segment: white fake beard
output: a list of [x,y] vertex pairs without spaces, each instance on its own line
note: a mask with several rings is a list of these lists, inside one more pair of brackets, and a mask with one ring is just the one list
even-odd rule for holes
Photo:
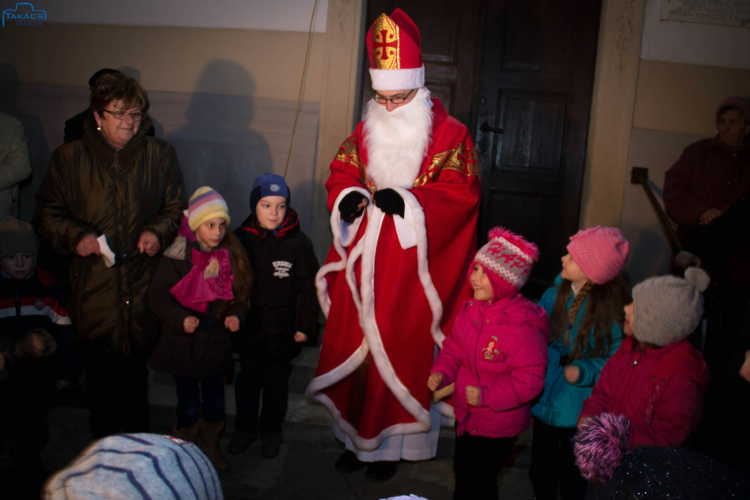
[[368,179],[373,181],[377,189],[383,189],[391,187],[411,188],[419,173],[421,165],[426,154],[431,138],[433,113],[431,109],[430,92],[425,88],[420,88],[415,97],[410,103],[388,112],[384,106],[372,100],[368,102],[364,116],[364,144],[367,150],[368,164],[366,168]]

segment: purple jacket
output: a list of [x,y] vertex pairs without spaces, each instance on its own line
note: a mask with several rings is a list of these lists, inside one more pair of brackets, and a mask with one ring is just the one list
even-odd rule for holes
[[[473,435],[496,438],[516,436],[531,425],[530,403],[543,389],[547,362],[548,322],[546,312],[519,294],[513,298],[492,304],[488,302],[474,299],[465,302],[455,322],[452,335],[446,338],[431,370],[443,374],[443,386],[456,382],[453,394],[454,412],[459,423],[457,434],[469,432]],[[480,386],[481,397],[479,406],[469,406],[466,399],[466,386]]]

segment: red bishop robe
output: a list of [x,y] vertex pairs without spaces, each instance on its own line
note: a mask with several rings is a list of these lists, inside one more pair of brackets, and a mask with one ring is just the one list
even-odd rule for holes
[[[436,345],[441,346],[444,334],[449,334],[462,301],[473,296],[466,274],[476,252],[476,228],[480,196],[480,175],[476,152],[467,127],[449,115],[438,99],[433,99],[432,140],[413,186],[408,189],[390,186],[375,186],[367,174],[367,152],[363,142],[363,122],[343,144],[331,165],[331,174],[326,183],[334,242],[325,263],[317,277],[318,295],[327,320],[316,377],[310,383],[307,394],[326,405],[339,427],[359,450],[375,450],[386,437],[430,431],[430,394],[427,383]],[[407,213],[404,218],[385,215],[371,202],[363,216],[352,224],[342,224],[338,204],[349,192],[356,190],[366,195],[388,187],[394,188],[404,199]],[[396,223],[410,227],[415,238],[400,240]],[[446,407],[444,413],[452,417],[452,407]]]

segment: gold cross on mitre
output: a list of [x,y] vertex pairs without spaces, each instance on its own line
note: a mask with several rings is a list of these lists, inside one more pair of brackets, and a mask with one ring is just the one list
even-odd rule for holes
[[372,46],[373,53],[374,69],[400,69],[401,65],[400,56],[400,42],[399,27],[390,17],[383,13],[379,17],[374,24],[372,28]]

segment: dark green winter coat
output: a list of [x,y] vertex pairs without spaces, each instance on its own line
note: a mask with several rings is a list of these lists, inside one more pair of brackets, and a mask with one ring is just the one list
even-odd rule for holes
[[[144,120],[136,135],[118,152],[105,142],[91,115],[84,128],[84,139],[61,146],[53,153],[47,173],[36,195],[37,205],[33,223],[39,235],[49,243],[53,251],[71,256],[69,313],[80,337],[98,343],[106,350],[116,350],[128,355],[132,352],[131,339],[142,349],[156,342],[159,332],[159,319],[149,310],[145,296],[159,258],[138,253],[137,244],[142,233],[147,230],[156,235],[163,251],[175,238],[185,205],[183,180],[173,147],[163,140],[145,135],[152,125],[149,119]],[[76,246],[86,234],[104,235],[116,258],[115,266],[107,268],[101,256],[93,255],[83,258],[76,255]]]

